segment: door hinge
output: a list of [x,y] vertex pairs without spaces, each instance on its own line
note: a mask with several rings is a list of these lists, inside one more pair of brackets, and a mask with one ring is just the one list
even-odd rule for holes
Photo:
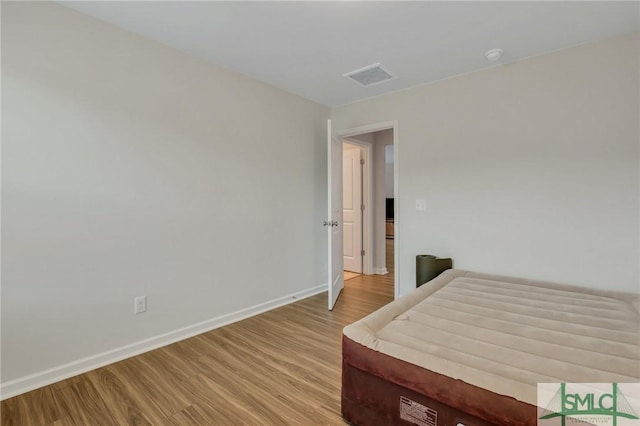
[[364,159],[360,159],[360,164],[363,165],[365,164],[365,160]]
[[365,256],[365,250],[361,250],[361,256]]
[[364,211],[365,209],[365,205],[363,204],[361,204],[361,210]]

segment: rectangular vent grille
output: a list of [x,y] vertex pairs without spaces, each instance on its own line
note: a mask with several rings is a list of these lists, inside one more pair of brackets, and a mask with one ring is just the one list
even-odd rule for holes
[[351,79],[363,86],[367,87],[396,79],[397,77],[387,70],[382,67],[380,63],[376,63],[360,69],[344,74],[343,76]]

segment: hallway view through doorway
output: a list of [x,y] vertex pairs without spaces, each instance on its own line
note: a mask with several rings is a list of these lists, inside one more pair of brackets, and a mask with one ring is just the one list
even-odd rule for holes
[[384,296],[388,296],[392,301],[394,290],[394,277],[395,273],[394,260],[394,239],[386,239],[385,243],[386,247],[386,266],[388,273],[384,275],[371,275],[353,274],[345,271],[345,289],[350,287],[356,289],[367,291],[381,291]]

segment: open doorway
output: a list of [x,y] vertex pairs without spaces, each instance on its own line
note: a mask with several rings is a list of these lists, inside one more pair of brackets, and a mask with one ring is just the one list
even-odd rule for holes
[[[343,204],[344,242],[343,246],[345,277],[345,285],[349,285],[348,279],[360,276],[384,275],[387,282],[393,277],[395,295],[395,251],[397,219],[395,212],[395,194],[396,190],[395,177],[394,126],[359,132],[355,129],[342,133],[343,149]],[[351,219],[362,218],[359,222]],[[361,193],[356,193],[359,188]]]

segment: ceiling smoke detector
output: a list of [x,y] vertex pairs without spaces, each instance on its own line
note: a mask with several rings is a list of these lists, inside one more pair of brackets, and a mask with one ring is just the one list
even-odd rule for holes
[[499,49],[494,49],[488,50],[485,54],[486,59],[490,61],[496,61],[500,59],[504,53],[503,50],[498,48]]
[[342,75],[353,80],[364,87],[368,87],[379,84],[396,79],[397,77],[385,68],[380,63],[376,63],[344,74]]

